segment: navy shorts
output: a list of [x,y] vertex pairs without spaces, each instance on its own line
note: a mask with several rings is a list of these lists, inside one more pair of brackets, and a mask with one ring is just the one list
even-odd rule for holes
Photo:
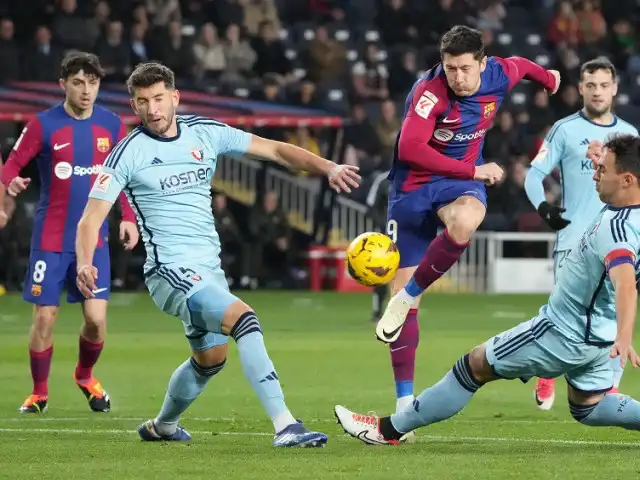
[[397,245],[400,255],[400,268],[419,265],[431,241],[435,238],[438,229],[442,224],[437,214],[438,210],[462,196],[473,196],[487,206],[486,188],[483,182],[468,180],[439,179],[425,184],[416,190],[408,192],[395,191],[392,185],[390,189],[387,218],[387,233]]
[[[76,255],[72,252],[53,252],[38,250],[31,250],[29,266],[24,285],[23,297],[26,302],[44,306],[59,306],[62,292],[67,289],[67,303],[78,303],[83,302],[85,298],[78,289],[76,284],[77,268]],[[98,270],[98,278],[96,282],[95,299],[108,300],[111,280],[109,248],[103,247],[95,250],[93,264]]]

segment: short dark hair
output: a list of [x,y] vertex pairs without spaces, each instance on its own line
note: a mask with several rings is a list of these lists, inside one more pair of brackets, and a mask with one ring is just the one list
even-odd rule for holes
[[464,54],[471,53],[476,60],[480,61],[485,55],[485,48],[482,34],[480,31],[465,25],[456,25],[442,36],[440,44],[440,55],[448,54],[454,56],[459,56]]
[[99,59],[96,55],[91,53],[78,51],[72,51],[65,55],[61,63],[60,72],[60,78],[66,80],[71,76],[76,74],[82,70],[86,75],[93,76],[102,79],[105,75],[105,70],[101,67]]
[[636,135],[617,133],[608,137],[605,143],[605,147],[615,155],[616,169],[617,173],[630,173],[640,180],[640,137]]
[[126,83],[129,94],[133,97],[137,88],[148,88],[158,83],[163,82],[168,89],[175,89],[175,74],[170,68],[158,62],[147,62],[138,64],[129,77]]
[[599,70],[607,70],[611,73],[613,80],[616,80],[617,76],[616,68],[610,60],[607,57],[601,56],[583,63],[580,69],[580,79],[582,80],[585,73],[593,73]]

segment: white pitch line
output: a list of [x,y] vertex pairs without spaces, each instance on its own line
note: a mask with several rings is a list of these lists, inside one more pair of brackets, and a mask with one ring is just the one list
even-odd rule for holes
[[[445,442],[449,443],[456,442],[512,442],[530,444],[565,445],[596,446],[632,447],[636,448],[640,446],[640,442],[620,442],[549,439],[539,439],[507,437],[451,436],[429,435],[419,435],[418,440],[422,442],[431,440],[432,441]],[[57,434],[62,433],[85,434],[110,434],[129,435],[137,433],[133,430],[115,429],[104,430],[98,429],[94,430],[82,429],[62,429],[48,428],[44,429],[6,428],[0,428],[0,432],[13,433],[50,433]],[[192,434],[209,435],[213,436],[217,435],[234,436],[272,436],[272,433],[260,432],[221,432],[199,431],[191,431]]]
[[[43,415],[39,417],[35,415],[10,418],[0,419],[0,424],[3,422],[25,422],[29,421],[38,422],[101,422],[116,422],[123,421],[140,422],[148,420],[150,417],[115,417],[111,416],[93,417],[50,417]],[[490,418],[492,419],[453,419],[448,422],[453,423],[471,424],[484,423],[523,424],[577,424],[576,420],[560,420],[542,419],[538,420],[518,419]],[[236,422],[243,419],[240,417],[186,417],[185,421],[216,422]],[[305,419],[305,423],[314,423],[323,422],[334,423],[335,419],[333,417],[323,419],[315,418]]]

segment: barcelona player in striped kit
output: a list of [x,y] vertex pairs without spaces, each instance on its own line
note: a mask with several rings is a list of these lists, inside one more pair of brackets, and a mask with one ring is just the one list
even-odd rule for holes
[[[443,36],[440,47],[442,62],[430,70],[416,82],[406,101],[404,121],[396,143],[393,165],[389,177],[391,183],[388,207],[387,232],[396,243],[400,252],[400,268],[391,286],[394,293],[376,327],[376,337],[389,345],[396,384],[397,410],[412,403],[415,356],[419,336],[417,309],[421,294],[453,266],[464,252],[473,234],[483,221],[486,210],[485,184],[491,185],[503,178],[503,169],[495,163],[484,164],[482,154],[484,139],[505,96],[521,79],[526,78],[540,84],[551,93],[557,92],[560,81],[559,72],[549,71],[529,60],[519,57],[502,58],[485,56],[481,32],[466,26],[456,26]],[[445,230],[438,236],[437,228],[444,225]]]
[[[48,380],[53,351],[52,333],[63,289],[67,289],[67,303],[82,303],[84,320],[79,337],[79,356],[73,379],[86,397],[92,410],[102,412],[110,411],[110,398],[93,374],[93,368],[101,353],[105,337],[107,304],[110,288],[110,265],[106,222],[101,226],[99,247],[93,260],[102,267],[94,298],[86,300],[76,287],[75,233],[92,185],[112,147],[127,134],[125,127],[117,115],[95,104],[103,72],[96,55],[74,51],[62,60],[60,83],[66,94],[64,103],[42,112],[27,124],[7,160],[2,173],[2,182],[10,195],[17,195],[28,187],[31,179],[21,177],[20,172],[31,160],[36,159],[41,181],[40,196],[35,215],[29,266],[24,284],[23,298],[34,305],[33,322],[30,333],[29,350],[33,389],[20,408],[22,413],[42,413],[48,409]],[[126,198],[123,194],[120,199],[123,213],[120,235],[127,249],[132,249],[139,239],[135,216]]]

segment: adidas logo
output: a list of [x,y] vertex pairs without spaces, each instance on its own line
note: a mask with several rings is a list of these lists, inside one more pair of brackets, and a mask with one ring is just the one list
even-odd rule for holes
[[588,139],[585,138],[585,139],[580,142],[580,145],[586,146],[590,143]]
[[273,371],[260,381],[260,383],[263,383],[267,381],[271,381],[278,380],[278,377],[275,371]]
[[152,165],[156,165],[164,163],[159,158],[155,157],[152,161]]

